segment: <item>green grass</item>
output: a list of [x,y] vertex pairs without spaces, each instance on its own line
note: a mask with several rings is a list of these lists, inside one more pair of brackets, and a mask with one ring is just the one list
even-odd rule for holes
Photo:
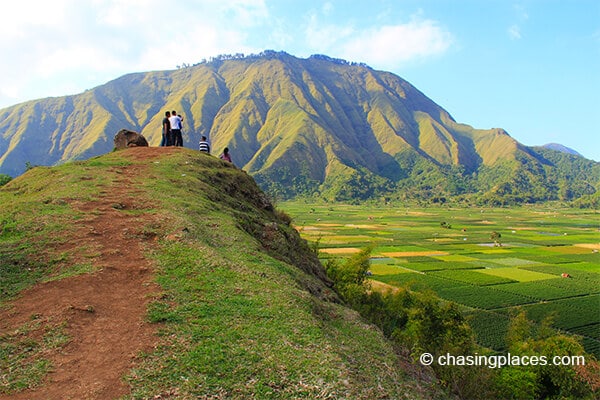
[[507,277],[489,275],[482,270],[442,270],[440,271],[430,272],[431,275],[447,279],[454,280],[479,286],[494,285],[513,282],[516,281]]
[[[352,395],[343,385],[342,377],[358,374],[348,362],[349,355],[373,358],[368,348],[355,347],[351,339],[353,335],[362,334],[358,319],[349,325],[349,315],[339,307],[312,303],[300,288],[291,289],[281,283],[289,279],[289,267],[267,257],[233,253],[218,254],[207,248],[194,248],[187,245],[178,245],[161,254],[159,283],[171,295],[161,308],[151,307],[150,315],[155,321],[163,323],[161,334],[166,339],[157,352],[147,355],[142,365],[133,372],[130,377],[135,399],[157,394],[156,387],[162,387],[165,392],[176,384],[178,391],[195,396],[206,396],[216,393],[236,397],[255,396],[260,398],[279,397],[314,397],[323,391],[340,395]],[[324,331],[322,322],[314,312],[325,313],[334,323]],[[348,344],[347,354],[332,351],[338,339]],[[365,337],[365,341],[381,341],[375,331]],[[255,267],[257,260],[264,266],[259,273]],[[169,367],[162,369],[157,367],[166,361]],[[376,367],[371,370],[361,373],[376,374]],[[389,355],[380,355],[383,359],[390,363]],[[180,338],[173,344],[170,337]]]
[[466,286],[464,287],[448,287],[438,290],[438,294],[444,299],[456,302],[473,308],[491,310],[517,306],[534,302],[534,299],[529,297],[501,291],[497,287],[479,286]]
[[32,320],[13,331],[0,336],[0,376],[0,394],[13,392],[36,387],[51,368],[50,362],[44,357],[48,351],[64,346],[69,340],[65,323],[58,323],[48,320],[39,320],[37,316],[32,316]]
[[370,270],[373,274],[378,275],[393,275],[401,273],[408,273],[409,271],[400,264],[396,265],[382,264],[372,264]]
[[[165,178],[147,187],[165,210],[174,210],[169,222],[173,229],[187,227],[186,239],[178,243],[160,242],[153,254],[158,266],[157,280],[164,293],[150,305],[148,320],[160,326],[161,343],[156,351],[145,355],[142,362],[128,377],[135,399],[175,392],[195,398],[216,395],[231,398],[312,398],[322,396],[369,398],[382,390],[391,394],[413,389],[397,368],[379,369],[381,365],[395,365],[393,350],[380,351],[385,341],[377,330],[364,331],[364,323],[356,314],[336,304],[320,300],[310,295],[310,290],[325,290],[314,278],[285,262],[285,257],[305,256],[300,248],[289,242],[286,226],[272,214],[257,207],[262,195],[254,186],[250,178],[232,169],[215,169],[214,160],[183,153],[174,159],[153,166],[154,174]],[[376,377],[381,387],[368,383]],[[273,223],[278,229],[264,230]],[[224,193],[223,187],[234,189]],[[167,191],[164,182],[169,182]]]
[[579,335],[587,336],[587,337],[600,341],[600,323],[598,323],[594,324],[586,325],[575,328],[571,328],[570,330],[575,333]]
[[[498,289],[504,291],[534,298],[539,301],[547,301],[570,297],[579,296],[589,294],[588,290],[584,288],[584,289],[575,290],[574,288],[566,288],[556,287],[550,284],[552,280],[548,280],[546,281],[536,281],[522,282],[498,286]],[[557,280],[561,278],[553,278]]]
[[552,302],[535,304],[523,307],[529,318],[535,321],[540,321],[548,315],[553,315],[554,321],[554,325],[562,329],[568,330],[574,328],[595,324],[595,322],[589,323],[598,317],[598,307],[600,307],[600,295],[591,295],[557,300]]
[[[250,176],[214,158],[184,148],[168,156],[152,161],[138,161],[128,155],[129,151],[115,152],[84,162],[71,163],[55,168],[36,168],[0,189],[0,278],[1,300],[5,304],[20,291],[40,281],[65,278],[73,274],[94,272],[93,249],[83,249],[91,262],[73,263],[68,254],[56,254],[51,251],[65,241],[75,221],[86,217],[69,205],[95,199],[119,179],[119,169],[141,162],[147,167],[145,174],[129,184],[155,203],[151,213],[162,222],[139,227],[136,231],[151,234],[159,239],[148,243],[147,253],[156,266],[156,280],[161,290],[149,304],[146,321],[156,326],[159,336],[157,348],[140,356],[141,360],[125,379],[131,387],[131,399],[177,396],[181,398],[352,398],[397,397],[428,398],[441,391],[432,383],[424,383],[404,373],[401,359],[380,331],[365,323],[359,315],[339,304],[336,295],[315,276],[323,273],[317,257],[289,225],[284,213],[270,211],[268,200]],[[47,348],[63,346],[65,330],[50,330],[59,320],[35,329],[48,329],[42,340],[32,342],[26,336],[8,335],[0,338],[2,370],[0,387],[8,393],[36,385],[52,367],[45,358]]]
[[408,287],[414,290],[434,290],[436,293],[444,289],[457,287],[461,288],[466,286],[464,283],[440,278],[427,274],[422,274],[410,272],[406,273],[402,273],[394,275],[375,275],[371,278],[395,286]]
[[543,280],[552,279],[556,277],[553,275],[540,272],[530,271],[525,269],[517,268],[493,268],[491,269],[481,270],[481,273],[492,275],[497,277],[501,277],[521,282],[526,282]]

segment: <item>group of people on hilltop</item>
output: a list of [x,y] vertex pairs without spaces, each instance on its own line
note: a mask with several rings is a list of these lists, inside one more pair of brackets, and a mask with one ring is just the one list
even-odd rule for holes
[[[160,145],[161,147],[174,146],[183,147],[182,128],[183,117],[177,114],[175,110],[171,111],[166,111],[165,116],[162,121],[162,139]],[[199,146],[200,151],[209,154],[211,149],[206,136],[202,136]],[[233,163],[228,149],[227,146],[219,157],[221,159]]]
[[161,147],[170,146],[174,146],[183,147],[182,128],[183,117],[177,114],[175,110],[172,111],[165,111],[165,117],[162,121],[162,139],[160,145]]

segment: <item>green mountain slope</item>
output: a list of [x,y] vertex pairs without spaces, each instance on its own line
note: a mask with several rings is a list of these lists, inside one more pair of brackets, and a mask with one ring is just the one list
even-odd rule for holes
[[[249,175],[214,157],[186,149],[166,148],[132,148],[79,162],[33,169],[0,188],[0,346],[2,371],[0,394],[15,393],[22,398],[83,398],[123,384],[119,376],[103,380],[105,370],[115,369],[113,361],[100,364],[89,381],[84,378],[86,367],[101,349],[123,341],[107,328],[94,342],[80,366],[63,358],[77,355],[83,329],[96,321],[108,328],[117,314],[102,301],[120,290],[120,279],[103,293],[99,282],[111,276],[134,277],[148,273],[147,262],[156,286],[145,284],[150,292],[145,298],[147,313],[139,317],[157,332],[154,341],[124,373],[128,398],[433,398],[439,393],[425,371],[418,380],[392,347],[379,330],[365,323],[356,313],[340,305],[314,253],[302,241],[283,213],[276,212]],[[87,282],[98,299],[74,298],[69,306],[59,304],[81,288],[81,282]],[[63,288],[56,299],[44,297],[36,307],[36,293],[46,293],[54,287]],[[77,380],[56,388],[70,368]],[[112,357],[129,360],[133,355],[126,348]],[[129,257],[139,243],[144,256]],[[129,297],[131,314],[136,296],[131,286]],[[46,282],[25,293],[21,290],[40,281]],[[124,220],[130,225],[109,231]],[[21,292],[22,300],[13,300]]]
[[[112,147],[112,136],[123,127],[143,133],[152,145],[158,145],[164,111],[174,109],[184,116],[184,146],[195,148],[201,136],[208,136],[216,153],[228,146],[237,165],[253,175],[261,187],[270,193],[285,198],[300,195],[316,195],[333,200],[365,199],[376,196],[419,198],[464,195],[501,203],[579,198],[590,193],[578,189],[578,184],[566,178],[571,198],[563,196],[555,184],[557,170],[567,170],[576,159],[559,158],[552,162],[537,149],[523,146],[502,129],[482,130],[458,123],[443,109],[407,82],[396,75],[324,56],[300,59],[282,52],[267,51],[259,55],[244,57],[223,57],[179,70],[130,74],[76,96],[38,100],[0,110],[0,172],[14,176],[22,172],[27,162],[36,165],[51,165],[73,159],[82,159],[109,151]],[[600,174],[596,173],[598,163],[586,161],[592,170],[587,177],[592,193],[600,190]]]

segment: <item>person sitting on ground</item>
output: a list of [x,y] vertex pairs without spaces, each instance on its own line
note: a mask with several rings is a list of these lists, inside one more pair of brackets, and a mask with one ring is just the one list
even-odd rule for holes
[[232,163],[232,160],[229,151],[228,147],[225,147],[222,154],[218,157],[221,159],[229,162]]
[[199,143],[199,149],[201,152],[205,152],[209,154],[210,154],[210,146],[207,140],[206,136],[202,136],[202,138],[200,142]]

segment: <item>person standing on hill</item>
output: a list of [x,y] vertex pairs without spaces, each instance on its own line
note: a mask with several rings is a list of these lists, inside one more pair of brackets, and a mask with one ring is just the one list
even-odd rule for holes
[[162,137],[160,145],[161,147],[170,146],[172,145],[171,140],[171,127],[169,117],[170,119],[171,114],[168,110],[165,113],[165,118],[163,118],[162,123]]
[[199,149],[201,152],[205,152],[209,154],[210,154],[210,146],[207,140],[207,138],[206,136],[202,136],[202,138],[200,142],[199,143]]
[[182,147],[183,145],[182,135],[181,131],[183,118],[176,114],[178,113],[174,110],[170,113],[172,114],[169,120],[171,124],[171,132],[172,130],[174,140],[173,145],[175,146]]

